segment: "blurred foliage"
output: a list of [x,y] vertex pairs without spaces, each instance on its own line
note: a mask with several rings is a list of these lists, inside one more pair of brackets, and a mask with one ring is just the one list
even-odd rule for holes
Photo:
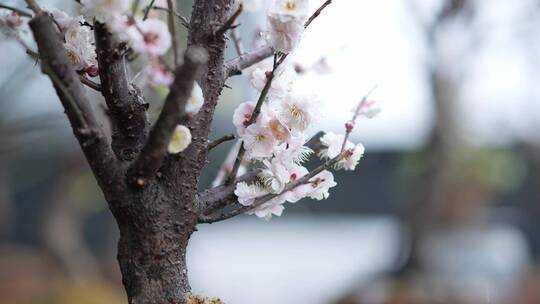
[[[452,154],[450,157],[447,175],[454,180],[466,180],[477,183],[480,186],[488,190],[498,192],[506,192],[514,190],[524,182],[527,172],[527,165],[522,154],[513,150],[477,149],[467,148],[463,148]],[[402,193],[406,189],[412,189],[411,185],[415,183],[416,179],[426,172],[430,166],[426,152],[411,153],[403,154],[398,172]]]

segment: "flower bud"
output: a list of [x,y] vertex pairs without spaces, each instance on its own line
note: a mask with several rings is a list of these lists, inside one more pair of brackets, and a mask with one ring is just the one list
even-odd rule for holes
[[354,122],[353,121],[349,121],[345,123],[345,127],[347,132],[351,132],[353,130],[354,126]]
[[98,76],[98,67],[95,65],[87,65],[89,66],[85,67],[84,72],[86,72],[90,77],[94,77]]

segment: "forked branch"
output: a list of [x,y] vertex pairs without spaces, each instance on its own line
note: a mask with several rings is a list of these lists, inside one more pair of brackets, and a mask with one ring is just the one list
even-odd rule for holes
[[207,62],[207,53],[202,49],[194,46],[185,51],[184,58],[184,62],[176,68],[174,81],[170,87],[170,91],[166,99],[160,115],[152,130],[146,143],[137,159],[131,169],[130,180],[140,187],[144,186],[148,180],[152,178],[159,169],[163,160],[167,153],[167,148],[172,137],[173,131],[186,115],[186,104],[191,94],[196,79],[202,66]]
[[308,173],[308,174],[297,180],[287,185],[282,192],[278,193],[279,194],[270,193],[260,197],[251,205],[247,206],[242,206],[231,211],[219,213],[215,215],[207,216],[199,216],[199,223],[212,223],[222,221],[250,211],[283,194],[296,188],[296,187],[310,183],[310,179],[311,179],[323,171],[331,168],[344,158],[350,155],[351,151],[345,150],[335,157],[327,161]]
[[106,189],[108,183],[112,181],[115,173],[116,160],[110,148],[109,143],[93,113],[90,102],[86,97],[84,89],[63,45],[53,19],[48,13],[41,10],[34,1],[29,1],[36,15],[29,23],[38,47],[41,66],[44,73],[50,77],[67,115],[74,133],[97,179]]
[[[226,77],[243,74],[242,73],[243,70],[269,57],[274,53],[271,47],[266,46],[255,50],[249,53],[241,54],[237,57],[226,62],[225,65]],[[309,17],[304,26],[306,28],[319,16],[326,7],[332,3],[332,0],[327,0]]]

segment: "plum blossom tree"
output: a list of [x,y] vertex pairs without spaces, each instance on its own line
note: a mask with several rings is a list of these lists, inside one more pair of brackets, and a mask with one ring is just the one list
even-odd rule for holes
[[[376,102],[365,96],[354,110],[353,120],[345,123],[345,134],[319,133],[309,139],[309,135],[318,119],[319,101],[316,96],[301,95],[293,89],[297,73],[287,58],[300,42],[305,28],[333,1],[329,0],[311,14],[307,0],[274,0],[267,14],[267,28],[262,32],[266,46],[244,53],[235,23],[244,8],[261,8],[259,1],[195,0],[190,20],[177,14],[173,1],[147,1],[146,5],[131,0],[78,0],[83,16],[70,16],[57,9],[45,10],[34,0],[26,0],[29,11],[2,5],[0,23],[5,34],[16,38],[31,56],[38,60],[42,70],[50,78],[70,122],[73,131],[118,224],[120,232],[118,259],[129,303],[185,303],[191,300],[185,258],[188,241],[197,224],[218,222],[244,213],[267,219],[281,215],[287,203],[294,203],[306,197],[319,200],[327,198],[336,183],[330,169],[354,170],[364,152],[364,146],[348,141],[357,117],[373,117],[380,111]],[[208,142],[213,115],[226,80],[256,63],[250,79],[259,96],[256,101],[247,101],[239,105],[232,118],[239,141],[225,162],[221,175],[212,188],[198,193],[198,180],[210,150],[221,143],[236,138],[231,136]],[[132,69],[139,69],[148,86],[169,88],[162,110],[156,121],[150,124],[146,113],[148,105],[141,91],[133,82]],[[102,93],[109,114],[111,134],[106,133],[94,114],[90,100],[86,96],[85,87]],[[188,42],[182,56],[174,34],[178,21],[189,30]],[[229,31],[239,56],[226,61],[224,56]],[[311,156],[319,156],[322,163],[311,171],[303,165]],[[28,24],[38,49],[33,50],[26,38]],[[142,67],[131,67],[129,58],[135,54],[143,63]]]

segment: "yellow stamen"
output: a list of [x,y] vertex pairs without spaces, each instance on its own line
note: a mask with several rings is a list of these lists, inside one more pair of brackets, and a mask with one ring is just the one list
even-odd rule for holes
[[295,105],[294,105],[290,108],[290,112],[292,116],[296,117],[301,116],[303,112],[302,111],[300,108]]
[[68,56],[71,61],[74,65],[78,65],[79,63],[78,57],[74,54],[75,53],[69,50],[67,51],[68,55]]
[[294,10],[296,7],[296,3],[295,3],[292,1],[287,1],[286,6],[287,9],[290,10]]

